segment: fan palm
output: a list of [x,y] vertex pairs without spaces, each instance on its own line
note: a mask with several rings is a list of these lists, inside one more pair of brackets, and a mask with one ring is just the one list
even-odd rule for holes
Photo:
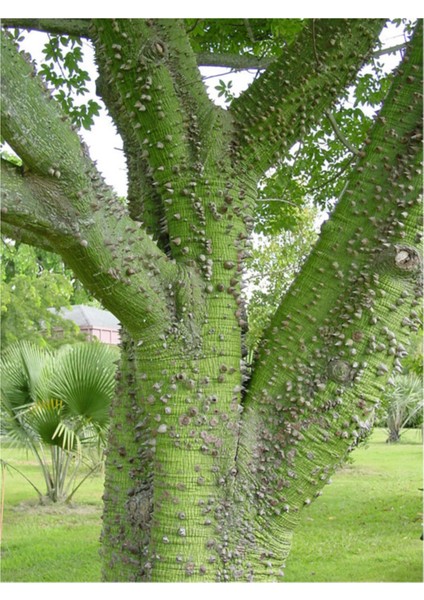
[[388,432],[388,443],[398,442],[400,438],[402,430],[422,412],[423,408],[422,379],[414,373],[398,375],[388,398],[386,424]]
[[[109,408],[113,393],[116,355],[112,349],[99,343],[81,343],[59,349],[54,354],[25,341],[17,343],[8,348],[1,360],[1,401],[2,433],[13,442],[31,449],[42,470],[47,490],[45,495],[53,501],[69,500],[82,482],[76,485],[76,476],[84,458],[84,449],[95,445],[102,448],[108,424]],[[41,499],[42,493],[35,487]]]

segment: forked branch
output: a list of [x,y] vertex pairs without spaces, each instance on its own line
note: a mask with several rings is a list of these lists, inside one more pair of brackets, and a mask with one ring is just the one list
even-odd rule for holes
[[[264,335],[247,393],[239,453],[240,489],[254,495],[261,507],[257,513],[266,515],[270,543],[278,552],[278,532],[290,530],[298,520],[300,509],[311,502],[339,463],[370,430],[375,411],[392,372],[401,368],[400,359],[405,355],[409,335],[419,330],[420,320],[416,306],[420,305],[422,258],[419,243],[422,218],[422,22],[420,24],[369,137],[371,141],[363,150],[332,216],[324,225],[319,241],[274,316]],[[264,522],[258,517],[262,535]]]

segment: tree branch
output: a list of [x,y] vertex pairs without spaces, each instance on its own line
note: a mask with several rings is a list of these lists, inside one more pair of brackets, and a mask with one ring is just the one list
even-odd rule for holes
[[[45,32],[56,34],[68,35],[89,38],[91,37],[90,30],[91,19],[32,19],[10,18],[3,18],[1,23],[4,28],[15,28]],[[275,59],[275,57],[259,57],[252,55],[247,55],[200,52],[196,54],[197,65],[202,66],[208,66],[225,67],[237,70],[246,70],[253,69],[257,70],[266,69]],[[375,58],[388,54],[393,53],[406,48],[406,44],[399,44],[394,46],[376,51],[371,55]]]
[[329,121],[336,136],[349,151],[356,156],[359,154],[358,149],[353,146],[340,130],[332,112],[326,109],[324,112]]
[[[177,260],[186,261],[186,246],[178,241],[192,236],[191,225],[199,219],[188,189],[208,165],[208,161],[215,161],[223,146],[227,149],[229,142],[225,133],[224,122],[229,120],[225,112],[214,105],[208,97],[182,23],[174,20],[129,20],[116,22],[109,20],[94,21],[96,55],[102,80],[101,89],[105,100],[123,136],[129,167],[131,214],[144,221],[161,244]],[[197,247],[193,244],[190,249],[192,258],[205,251],[200,242]],[[186,219],[178,219],[174,204],[176,198],[180,198],[180,207]]]
[[421,192],[422,188],[422,26],[421,22],[405,60],[397,74],[370,136],[371,141],[363,150],[332,216],[323,226],[320,239],[272,320],[265,334],[255,365],[246,400],[239,456],[241,494],[255,495],[260,505],[257,518],[263,540],[266,522],[271,545],[277,539],[280,528],[293,528],[302,507],[309,504],[345,456],[370,429],[375,410],[392,371],[401,368],[400,359],[405,353],[409,335],[418,329],[420,322],[416,306],[420,305],[422,260],[420,244],[422,218]]
[[[0,223],[1,227],[1,233],[6,237],[25,244],[43,249],[49,252],[55,252],[54,248],[48,240],[31,231],[26,231],[23,227],[14,225],[2,219]],[[2,206],[2,214],[8,212],[6,208]]]
[[391,47],[384,48],[380,50],[373,52],[372,56],[373,58],[377,58],[386,54],[391,54],[407,48],[407,44],[406,43],[402,43]]
[[[177,275],[177,270],[145,232],[136,225],[102,179],[76,134],[65,120],[57,103],[47,95],[32,69],[7,35],[2,35],[2,132],[5,139],[23,161],[23,170],[4,165],[2,180],[4,203],[3,221],[48,241],[94,295],[125,324],[129,321],[129,329],[136,323],[158,324],[162,328],[172,302],[169,297],[169,285]],[[134,269],[131,259],[131,251],[142,258]]]
[[4,159],[1,159],[2,217],[2,231],[9,226],[9,230],[20,231],[21,235],[31,239],[34,245],[51,246],[52,242],[49,238],[60,237],[62,241],[68,237],[72,238],[73,230],[64,214],[57,224],[53,208],[62,194],[56,182],[47,180],[34,174],[26,173],[24,169]]
[[[1,25],[6,28],[16,28],[50,33],[53,34],[77,36],[91,39],[92,33],[90,29],[91,23],[91,19],[44,19],[4,18]],[[252,69],[264,69],[275,59],[271,58],[262,58],[248,55],[226,54],[202,52],[195,55],[198,66],[223,66],[237,70]]]
[[259,57],[251,55],[227,54],[201,52],[196,54],[197,62],[199,66],[210,66],[230,68],[236,70],[247,70],[252,69],[257,70],[266,69],[277,58],[273,57]]
[[[334,19],[329,21],[322,19],[305,27],[293,44],[283,50],[281,57],[274,61],[268,68],[249,88],[233,101],[230,110],[241,133],[238,140],[240,160],[250,169],[263,173],[287,152],[336,100],[349,83],[353,81],[357,71],[369,55],[383,25],[384,20],[344,20]],[[318,52],[319,64],[315,61]]]
[[2,26],[6,28],[14,28],[52,33],[53,34],[67,35],[90,38],[90,19],[40,19],[2,18]]

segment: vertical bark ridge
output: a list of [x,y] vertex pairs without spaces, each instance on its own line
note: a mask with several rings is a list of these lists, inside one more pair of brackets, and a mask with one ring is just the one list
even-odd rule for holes
[[[133,377],[134,396],[127,401],[121,397],[114,410],[109,447],[114,449],[108,458],[107,492],[112,494],[111,503],[104,509],[113,532],[108,536],[110,549],[104,559],[108,580],[191,581],[215,581],[218,577],[222,562],[223,534],[225,521],[224,504],[237,441],[240,399],[240,340],[236,318],[227,310],[229,323],[221,338],[211,332],[207,323],[203,325],[201,346],[196,349],[186,348],[186,355],[181,355],[181,347],[168,335],[160,335],[157,343],[144,337],[143,344],[133,343],[134,369],[123,368],[121,377]],[[141,495],[149,509],[150,520],[144,523],[142,531],[131,527],[129,505]],[[130,548],[119,546],[119,540],[130,540]]]
[[105,74],[99,61],[100,74],[96,82],[96,91],[105,103],[111,115],[123,142],[123,151],[126,159],[128,175],[128,186],[127,201],[129,213],[132,219],[142,224],[147,233],[151,235],[157,242],[162,251],[167,251],[169,242],[167,231],[163,231],[162,220],[163,207],[162,200],[156,189],[153,173],[148,161],[146,150],[141,147],[135,134],[134,125],[126,111],[119,110],[120,104],[120,95],[116,87],[110,85],[107,79],[109,75]]
[[204,146],[208,147],[208,142],[215,122],[216,116],[220,112],[209,98],[201,77],[194,52],[193,52],[182,20],[164,19],[158,19],[156,23],[156,29],[166,42],[168,46],[168,52],[167,61],[174,84],[174,89],[179,98],[184,109],[186,127],[187,127],[192,157],[191,163],[195,165],[199,163],[203,164]]
[[145,406],[140,398],[134,343],[125,330],[121,330],[121,356],[119,369],[117,375],[117,385],[111,413],[106,464],[105,490],[103,496],[104,508],[101,540],[102,544],[102,580],[107,582],[120,581],[145,581],[149,579],[150,572],[146,565],[148,561],[148,552],[153,504],[153,448],[151,444],[151,425]]
[[[165,234],[172,238],[172,221],[167,223],[167,210],[173,202],[173,198],[191,182],[197,179],[203,168],[200,155],[200,149],[214,120],[215,109],[205,92],[196,63],[183,28],[176,20],[128,20],[111,22],[103,20],[95,22],[96,36],[96,52],[105,98],[111,111],[116,117],[130,151],[130,201],[143,208],[143,219],[151,229],[156,228],[153,233],[158,239]],[[196,220],[197,214],[188,203],[186,209],[191,219]],[[144,189],[132,193],[141,180]],[[179,180],[181,186],[174,187]]]

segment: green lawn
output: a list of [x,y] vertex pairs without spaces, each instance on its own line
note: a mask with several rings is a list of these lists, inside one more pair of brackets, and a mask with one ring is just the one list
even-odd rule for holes
[[[332,485],[326,487],[321,498],[305,511],[302,523],[295,534],[292,553],[287,563],[285,579],[289,582],[421,582],[423,578],[422,505],[421,495],[422,481],[422,439],[417,431],[409,431],[398,445],[386,445],[384,431],[376,430],[368,446],[354,451],[352,461],[334,476]],[[6,472],[2,554],[2,582],[95,582],[100,580],[99,544],[102,484],[102,478],[98,476],[88,479],[77,493],[73,507],[38,506],[35,491],[17,473]],[[42,482],[34,462],[22,452],[12,451],[6,448],[2,450],[2,458],[11,462],[20,468],[41,487]]]
[[422,528],[422,435],[417,431],[409,431],[403,436],[401,444],[389,445],[385,443],[386,436],[384,430],[375,430],[368,447],[359,448],[351,454],[352,460],[332,478],[332,484],[324,489],[321,498],[304,512],[303,521],[295,533],[292,552],[287,563],[286,580],[293,582],[421,582],[423,578],[423,543],[420,539]]

